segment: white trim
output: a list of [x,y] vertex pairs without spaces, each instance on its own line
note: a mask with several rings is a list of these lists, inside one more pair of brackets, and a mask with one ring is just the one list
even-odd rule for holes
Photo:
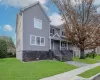
[[54,49],[54,39],[53,41],[53,51]]
[[34,23],[36,19],[37,20],[41,22],[41,27],[40,28],[35,26],[35,22],[34,24],[34,28],[41,29],[42,29],[42,20],[35,18],[34,19]]
[[61,49],[61,39],[60,41],[60,51]]
[[[35,45],[36,45],[36,37],[35,35],[30,35],[30,45]],[[35,43],[33,44],[32,44],[31,39],[32,41],[32,36],[34,36],[35,38]]]
[[[30,35],[30,45],[38,46],[45,46],[45,37],[38,36],[32,35]],[[35,38],[35,44],[32,44],[31,41],[31,37],[34,36]],[[40,45],[38,45],[36,42],[36,38],[39,37],[40,39]],[[44,45],[41,44],[41,38],[44,38]]]
[[[45,38],[44,37],[40,37],[40,46],[44,46],[45,46]],[[41,44],[41,38],[44,38],[44,44],[42,45]]]
[[57,35],[59,37],[61,36],[57,33],[53,36],[53,38]]
[[51,37],[50,39],[50,51],[51,49]]
[[39,1],[38,1],[34,2],[34,3],[27,6],[21,9],[23,11],[24,11],[33,6],[37,4],[39,4],[40,7],[46,16],[49,21],[51,22],[51,21],[47,14],[46,13],[46,12],[42,5]]
[[[35,36],[35,45],[40,46],[41,45],[41,37],[37,36]],[[40,40],[40,44],[37,44],[37,38],[39,38]]]
[[62,35],[62,32],[64,32],[64,30],[60,30],[61,37],[62,37],[66,38],[66,36]]

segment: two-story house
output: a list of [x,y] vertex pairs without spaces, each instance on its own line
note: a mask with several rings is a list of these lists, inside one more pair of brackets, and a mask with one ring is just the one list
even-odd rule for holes
[[[59,26],[50,25],[50,21],[51,22],[42,5],[38,2],[37,2],[35,3],[34,3],[20,10],[21,11],[17,14],[16,27],[16,58],[22,61],[26,61],[37,60],[49,59],[51,55],[50,54],[50,50],[54,51],[55,49],[55,51],[68,50],[74,50],[72,51],[77,53],[75,54],[79,54],[79,50],[70,43],[65,36],[64,31],[63,25]],[[72,55],[71,55],[72,57],[74,56]]]
[[51,22],[49,18],[41,4],[38,2],[35,3],[30,5],[20,10],[21,11],[17,14],[16,29],[16,57],[19,59],[23,61],[28,60],[26,59],[33,60],[38,59],[38,56],[40,59],[44,59],[49,58],[45,56],[48,54],[49,50],[55,50],[68,49],[68,42],[66,42],[66,37],[64,36],[64,32],[62,28],[61,30],[61,26],[56,26],[50,25],[50,21]]

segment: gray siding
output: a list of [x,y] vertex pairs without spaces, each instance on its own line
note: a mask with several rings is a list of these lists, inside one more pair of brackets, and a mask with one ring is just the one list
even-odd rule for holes
[[53,29],[54,29],[54,34],[58,33],[60,36],[60,29],[56,28],[52,26],[49,27]]
[[[34,6],[29,8],[23,12],[23,50],[39,51],[48,51],[50,48],[49,35],[49,31],[50,23],[47,17],[44,13],[41,8],[37,3],[35,6],[34,4]],[[40,46],[30,45],[30,35],[34,35],[38,36],[45,37],[45,46]],[[42,29],[40,29],[34,28],[34,18],[36,18],[42,20]]]

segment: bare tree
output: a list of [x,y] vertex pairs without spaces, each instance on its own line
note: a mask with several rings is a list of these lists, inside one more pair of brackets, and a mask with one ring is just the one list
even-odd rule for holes
[[98,14],[97,13],[97,6],[94,5],[94,0],[74,0],[76,1],[72,0],[52,0],[58,8],[62,17],[62,18],[64,21],[65,32],[67,39],[68,40],[70,41],[80,49],[80,58],[83,59],[85,58],[84,51],[85,50],[89,49],[93,49],[99,46],[100,46],[100,15]]

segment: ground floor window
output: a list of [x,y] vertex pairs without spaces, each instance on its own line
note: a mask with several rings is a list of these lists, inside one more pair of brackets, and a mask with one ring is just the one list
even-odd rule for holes
[[43,37],[41,37],[41,46],[45,46],[45,38]]
[[45,46],[45,38],[43,37],[31,35],[30,38],[30,45],[43,46]]
[[67,47],[67,43],[65,42],[61,42],[61,47]]

